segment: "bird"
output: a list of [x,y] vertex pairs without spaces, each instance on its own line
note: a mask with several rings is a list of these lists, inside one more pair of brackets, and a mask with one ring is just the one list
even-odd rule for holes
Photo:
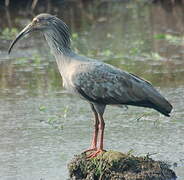
[[67,25],[62,20],[55,16],[47,13],[42,13],[33,18],[33,20],[17,35],[15,39],[10,45],[8,52],[9,54],[17,41],[24,37],[24,36],[33,32],[41,32],[44,36],[51,50],[51,52],[54,56],[60,73],[62,77],[64,87],[69,92],[76,95],[89,103],[94,116],[94,129],[91,144],[89,148],[85,152],[90,151],[89,157],[92,158],[97,156],[105,151],[104,146],[104,131],[105,127],[104,116],[104,112],[107,105],[126,106],[135,106],[147,108],[151,108],[166,116],[170,116],[173,107],[153,86],[150,82],[133,74],[98,60],[79,55],[74,52],[71,47],[71,33]]

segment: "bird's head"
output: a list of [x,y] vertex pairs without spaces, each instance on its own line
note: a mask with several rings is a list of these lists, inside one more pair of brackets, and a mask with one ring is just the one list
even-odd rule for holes
[[27,25],[16,37],[15,39],[11,44],[9,48],[8,53],[10,53],[13,47],[16,43],[19,40],[27,34],[28,34],[35,31],[39,31],[45,33],[49,33],[52,35],[50,36],[55,36],[54,39],[57,40],[61,40],[64,46],[69,45],[70,45],[70,33],[67,26],[63,21],[59,19],[55,16],[48,14],[47,14],[43,13],[45,14],[40,14],[33,18],[32,22]]

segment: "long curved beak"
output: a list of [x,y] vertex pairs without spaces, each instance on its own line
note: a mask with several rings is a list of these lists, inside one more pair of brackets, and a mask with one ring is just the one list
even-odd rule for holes
[[16,42],[26,35],[27,34],[31,32],[32,30],[33,32],[33,24],[31,23],[27,25],[16,37],[16,38],[11,44],[8,50],[8,53],[9,55],[13,47],[16,43]]

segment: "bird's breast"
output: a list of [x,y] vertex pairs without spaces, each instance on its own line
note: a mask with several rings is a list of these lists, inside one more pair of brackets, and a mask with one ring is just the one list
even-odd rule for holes
[[63,87],[69,92],[67,93],[74,94],[75,94],[75,90],[71,82],[68,78],[64,77],[62,77],[63,81]]

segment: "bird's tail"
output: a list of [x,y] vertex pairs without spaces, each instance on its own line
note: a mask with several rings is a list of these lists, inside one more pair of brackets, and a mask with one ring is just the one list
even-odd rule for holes
[[170,112],[171,112],[173,107],[172,106],[165,98],[163,101],[162,99],[162,102],[157,103],[153,103],[151,107],[158,111],[164,115],[170,117]]
[[171,112],[173,108],[171,104],[159,93],[156,91],[155,94],[156,92],[155,96],[150,97],[150,107],[153,108],[158,111],[164,115],[169,117]]

